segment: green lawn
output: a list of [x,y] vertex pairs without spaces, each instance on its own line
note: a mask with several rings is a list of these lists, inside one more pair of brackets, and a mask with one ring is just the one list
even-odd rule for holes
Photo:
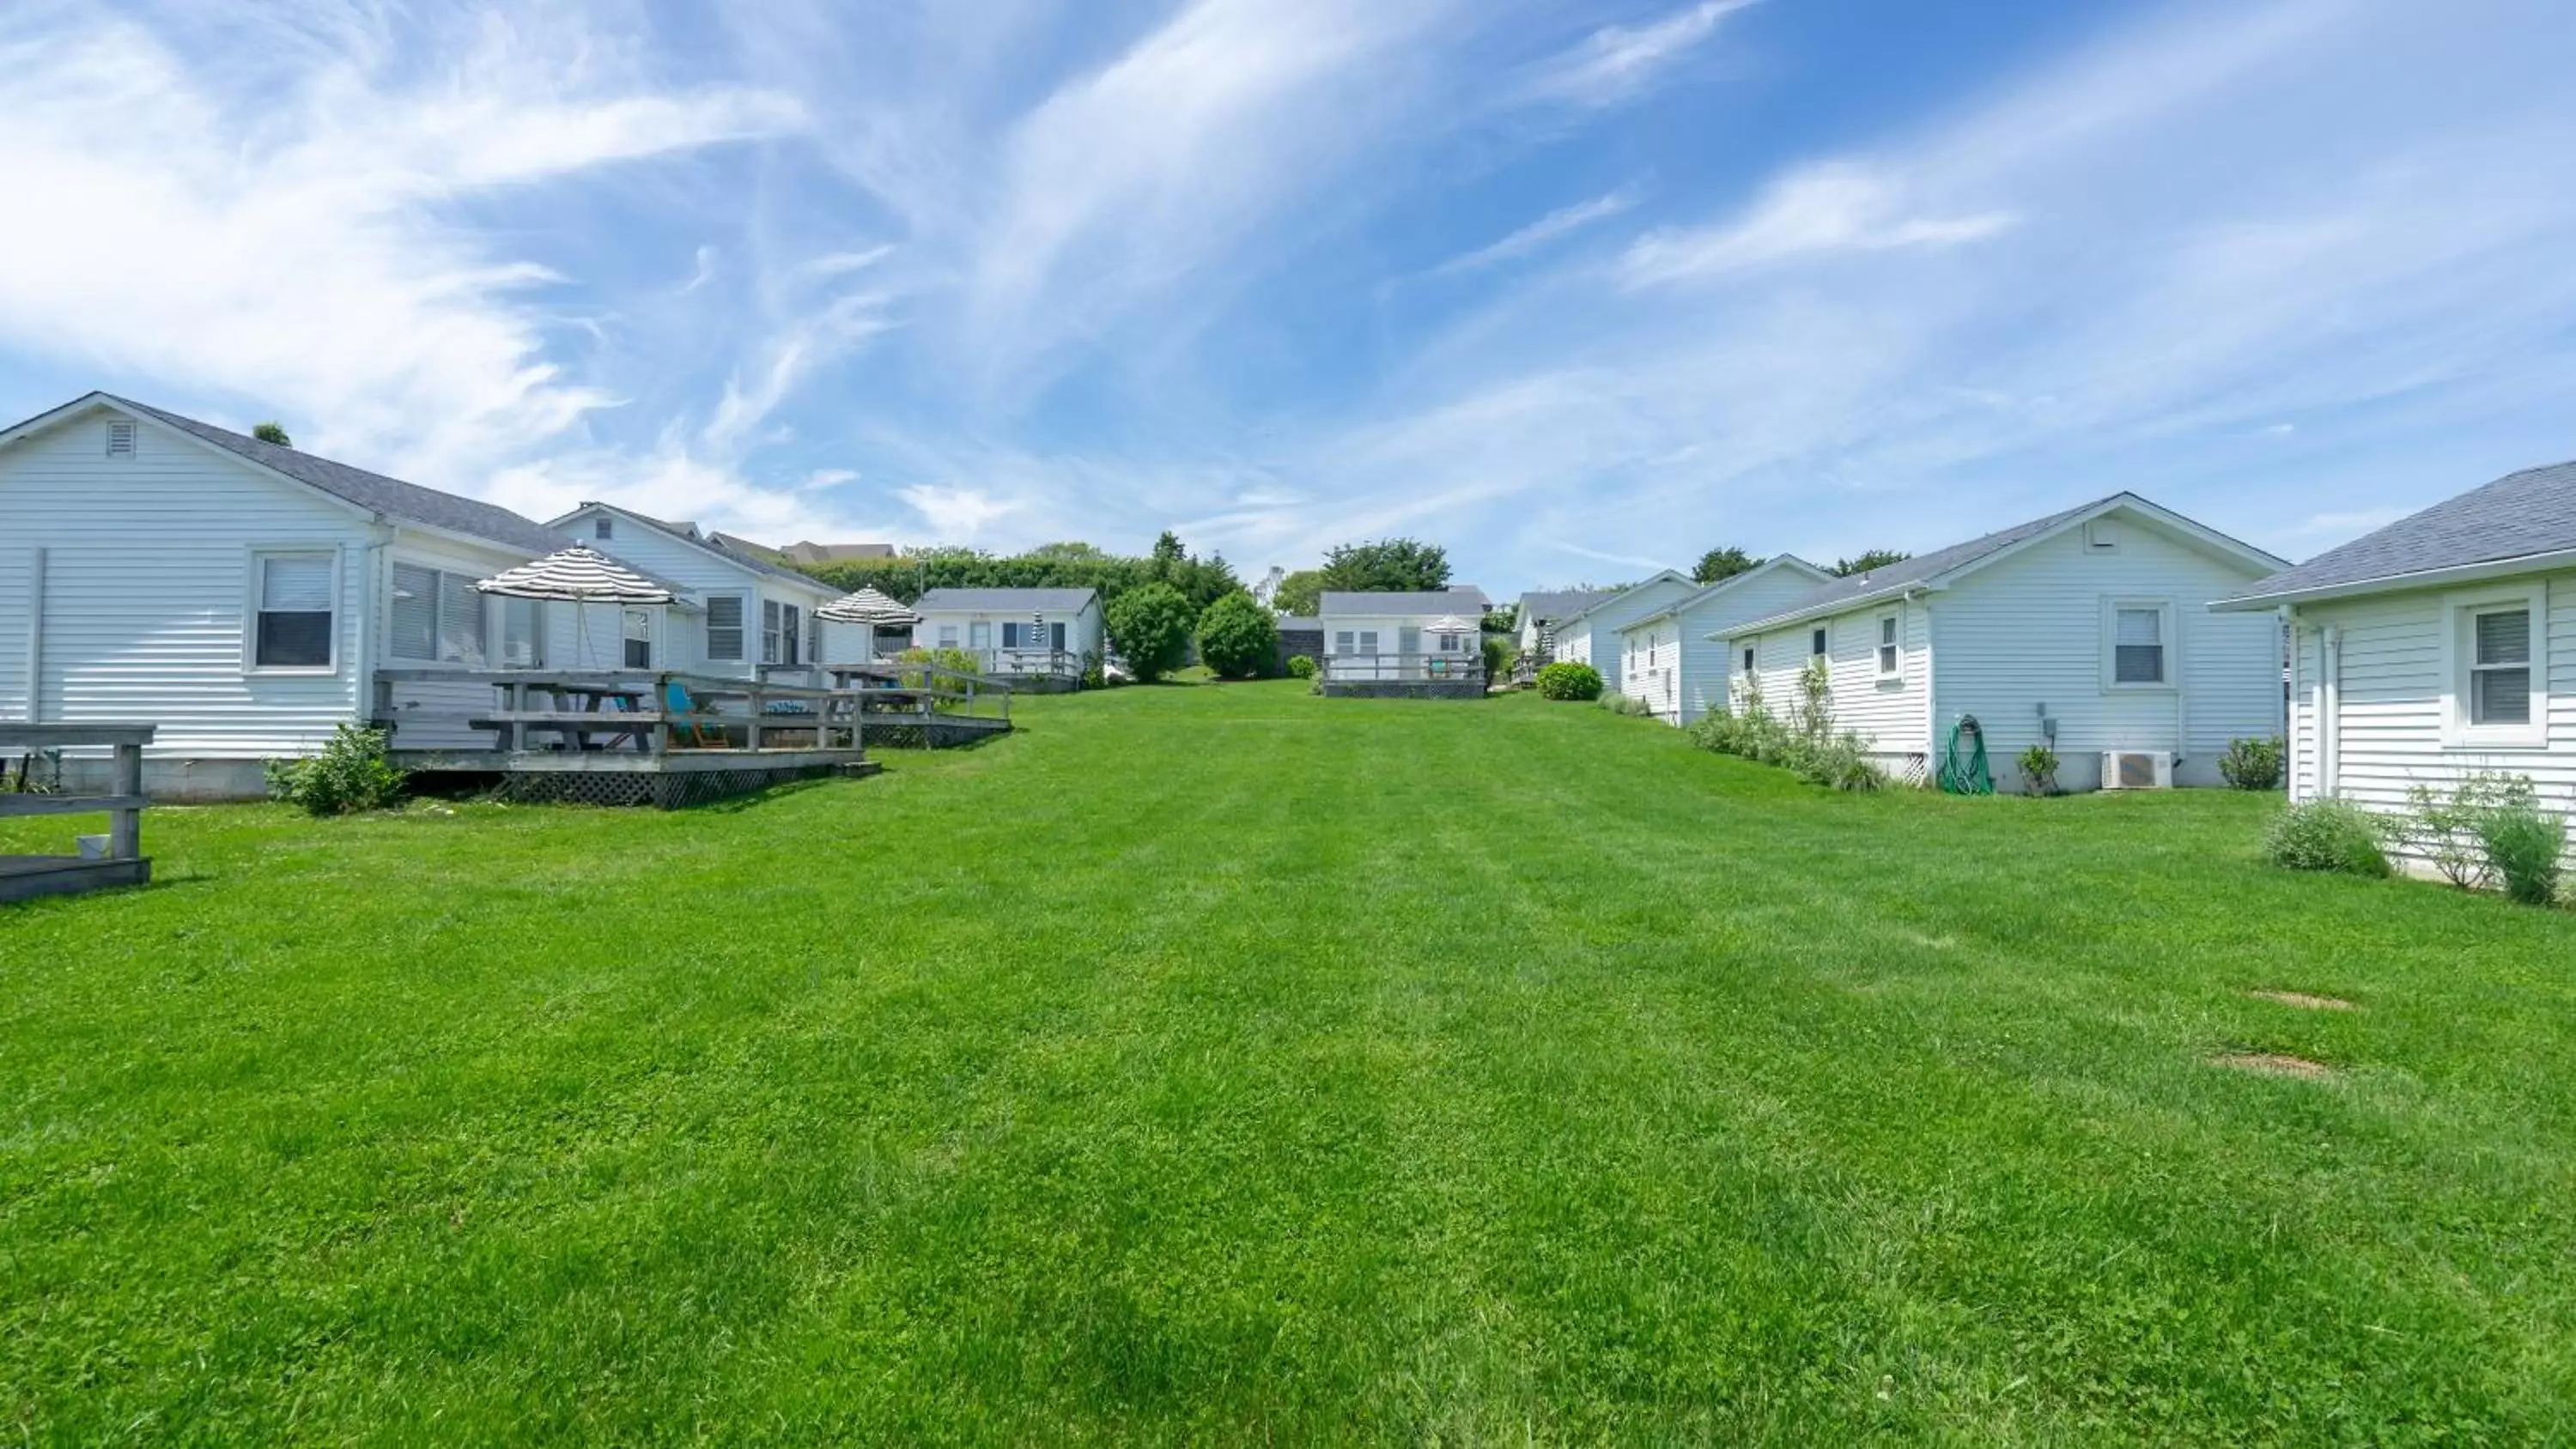
[[[2215,793],[2037,800],[1830,796],[1587,706],[1331,701],[1265,685],[1141,690],[1023,703],[1024,733],[972,753],[892,756],[887,774],[682,814],[466,806],[319,823],[266,807],[155,811],[145,822],[161,882],[147,891],[0,909],[0,1442],[1712,1442],[2562,1442],[2576,1435],[2576,919],[2420,885],[2283,875],[2254,858],[2268,801]],[[2291,1052],[2334,1067],[2325,1081],[2210,1066],[2231,1051]],[[2248,995],[2275,987],[2352,999],[2358,1011],[2308,1011]],[[20,848],[74,827],[42,819],[0,831]]]

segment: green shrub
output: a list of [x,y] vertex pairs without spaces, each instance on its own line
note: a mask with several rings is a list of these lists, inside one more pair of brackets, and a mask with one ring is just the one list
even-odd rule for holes
[[2403,832],[2406,843],[2458,889],[2474,889],[2496,884],[2495,866],[2486,841],[2486,820],[2496,812],[2538,811],[2536,789],[2529,778],[2482,771],[2464,778],[2447,794],[2422,783],[2411,787],[2408,794],[2410,813]]
[[2554,904],[2560,887],[2561,861],[2566,846],[2564,822],[2539,808],[2534,797],[2526,793],[2499,802],[2481,814],[2475,826],[2488,864],[2508,897],[2524,904],[2547,905]]
[[2267,739],[2243,738],[2233,740],[2220,759],[2219,768],[2223,778],[2232,788],[2248,791],[2269,791],[2279,789],[2284,778],[2285,758],[2285,742],[2276,737]]
[[1109,633],[1135,679],[1150,682],[1181,667],[1187,658],[1194,615],[1187,598],[1167,584],[1151,583],[1123,592],[1106,607],[1106,622]]
[[1515,646],[1507,636],[1488,632],[1482,636],[1481,645],[1482,659],[1488,684],[1501,683],[1508,678],[1516,653]]
[[1785,768],[1810,783],[1845,791],[1873,791],[1890,785],[1889,775],[1869,758],[1870,741],[1854,731],[1833,732],[1829,675],[1812,668],[1801,680],[1802,704],[1794,708],[1794,724],[1771,714],[1757,679],[1746,675],[1737,679],[1729,705],[1712,711],[1685,729],[1686,737],[1698,747]]
[[2263,852],[2275,864],[2291,870],[2332,871],[2382,878],[2392,873],[2383,842],[2387,829],[2381,820],[2348,801],[2332,798],[2292,804],[2275,817],[2264,838]]
[[1590,701],[1599,698],[1603,689],[1603,682],[1599,673],[1590,665],[1571,661],[1560,661],[1546,666],[1538,672],[1537,683],[1540,694],[1544,699],[1560,701]]
[[1213,601],[1197,621],[1200,658],[1219,678],[1253,679],[1271,668],[1277,656],[1278,638],[1276,618],[1247,593],[1238,589]]
[[1290,657],[1287,662],[1287,672],[1293,677],[1299,679],[1313,679],[1319,670],[1315,659],[1299,653]]
[[1647,700],[1622,693],[1603,693],[1599,698],[1600,705],[1611,713],[1628,717],[1642,717],[1653,715],[1653,707]]
[[310,757],[268,761],[264,769],[272,797],[295,804],[315,816],[337,815],[387,808],[400,801],[408,772],[390,762],[388,732],[343,723],[320,752]]
[[2032,744],[2019,755],[2018,766],[2029,793],[2036,795],[2053,795],[2059,792],[2055,774],[2060,762],[2054,750],[2043,744]]

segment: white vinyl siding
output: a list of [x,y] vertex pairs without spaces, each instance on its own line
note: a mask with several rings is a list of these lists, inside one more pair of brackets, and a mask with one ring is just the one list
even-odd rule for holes
[[1556,626],[1555,659],[1590,664],[1603,676],[1605,691],[1621,691],[1622,631],[1632,623],[1659,612],[1699,590],[1699,586],[1685,579],[1656,579],[1597,605],[1580,618]]
[[[915,642],[942,639],[942,647],[957,647],[961,638],[978,654],[995,651],[997,639],[1001,649],[1019,649],[1035,638],[1034,607],[969,610],[927,610],[914,630]],[[1048,641],[1077,662],[1105,655],[1107,648],[1100,609],[1095,599],[1067,615],[1050,609],[1046,620]],[[1029,658],[1033,669],[1041,662],[1034,654]]]
[[[2325,669],[2325,629],[2340,630],[2342,674],[2334,756],[2336,794],[2390,815],[2406,811],[2408,787],[2418,783],[2446,791],[2476,772],[2528,775],[2541,790],[2543,808],[2576,820],[2576,571],[2464,592],[2422,590],[2303,605],[2296,612],[2293,706],[2296,724],[2292,784],[2295,799],[2317,798],[2322,748],[2318,696]],[[2531,726],[2509,732],[2522,743],[2495,743],[2466,730],[2464,622],[2472,630],[2476,609],[2511,605],[2514,599],[2533,600]]]
[[1882,678],[1877,670],[1880,608],[1875,606],[1819,621],[1808,621],[1773,630],[1755,641],[1757,670],[1767,707],[1784,718],[1792,704],[1802,700],[1801,676],[1815,656],[1815,632],[1823,630],[1836,730],[1854,730],[1869,741],[1871,754],[1889,764],[1926,751],[1926,693],[1930,676],[1928,610],[1918,601],[1898,608],[1902,659],[1897,676]]
[[[2169,751],[2176,755],[2178,784],[2217,785],[2216,762],[2233,738],[2277,736],[2283,728],[2278,620],[2271,615],[2210,612],[2205,603],[2238,591],[2265,571],[2257,563],[2212,552],[2141,519],[2122,515],[2093,537],[2116,537],[2116,549],[2091,548],[2082,529],[2069,530],[1976,571],[1930,599],[1934,685],[1933,746],[1937,751],[1962,713],[1978,717],[2000,787],[2019,788],[2009,762],[2029,745],[2049,742],[2060,758],[2059,783],[2072,790],[2092,787],[2105,750]],[[2126,641],[2134,673],[2156,662],[2165,673],[2162,682],[2123,681],[2117,651]],[[2042,706],[2058,728],[2053,743],[2042,733]]]
[[1633,626],[1625,632],[1642,638],[1650,630],[1657,636],[1648,650],[1661,677],[1647,683],[1630,685],[1625,692],[1647,699],[1667,722],[1686,726],[1728,701],[1731,678],[1740,671],[1740,649],[1723,633],[1736,624],[1774,612],[1825,581],[1822,573],[1785,561],[1733,579],[1716,592],[1693,595],[1668,618]]
[[[561,529],[578,537],[595,537],[595,523],[604,518],[611,524],[611,536],[596,543],[600,549],[636,569],[673,585],[711,609],[722,596],[742,599],[744,633],[765,624],[763,605],[774,603],[799,610],[798,639],[803,640],[803,618],[840,594],[817,580],[809,586],[796,579],[745,566],[660,529],[599,510],[577,510],[557,522]],[[716,654],[716,646],[732,644],[732,637],[711,614],[656,609],[655,668],[740,676],[755,671],[755,660],[769,660],[763,641],[746,638],[734,654]],[[623,653],[617,609],[600,610],[611,662]]]
[[[0,718],[72,723],[151,720],[159,727],[150,758],[255,759],[301,751],[358,715],[360,639],[372,531],[363,516],[195,442],[139,425],[133,456],[108,456],[103,413],[67,419],[0,452]],[[276,552],[338,555],[329,668],[263,671],[254,667],[255,559]],[[31,611],[43,618],[36,679],[27,678]],[[34,555],[44,550],[40,599]]]

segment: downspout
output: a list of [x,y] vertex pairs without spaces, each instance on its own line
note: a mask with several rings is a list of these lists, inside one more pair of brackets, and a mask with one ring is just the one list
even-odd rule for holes
[[42,688],[44,612],[46,588],[47,550],[40,546],[30,549],[28,578],[29,608],[25,655],[27,696],[24,711],[25,722],[32,724],[41,722],[41,692]]
[[2341,625],[2328,624],[2317,640],[2322,657],[2318,661],[2316,732],[2316,793],[2331,798],[2344,786],[2344,632]]
[[2283,688],[2282,734],[2287,797],[2293,804],[2301,798],[2296,764],[2299,744],[2295,703],[2298,681],[2299,650],[2295,614],[2291,606],[2282,604],[2275,612],[2279,624],[2276,640],[2287,645],[2285,653],[2288,672]]
[[388,546],[395,532],[381,513],[376,515],[369,541],[362,549],[358,572],[361,591],[355,653],[356,676],[353,694],[359,724],[364,725],[379,717],[392,718],[390,685],[379,695],[375,669],[378,651],[378,615],[389,595],[385,573]]

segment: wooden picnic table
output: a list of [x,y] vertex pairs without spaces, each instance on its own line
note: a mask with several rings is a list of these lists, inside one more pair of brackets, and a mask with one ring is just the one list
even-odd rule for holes
[[[651,687],[627,681],[507,680],[496,683],[501,708],[490,722],[497,732],[497,749],[516,748],[524,729],[557,730],[566,746],[574,750],[591,750],[589,736],[596,731],[629,739],[640,753],[651,749],[649,723],[658,723],[658,712],[650,722],[642,718]],[[535,705],[539,697],[550,701],[550,708]]]

